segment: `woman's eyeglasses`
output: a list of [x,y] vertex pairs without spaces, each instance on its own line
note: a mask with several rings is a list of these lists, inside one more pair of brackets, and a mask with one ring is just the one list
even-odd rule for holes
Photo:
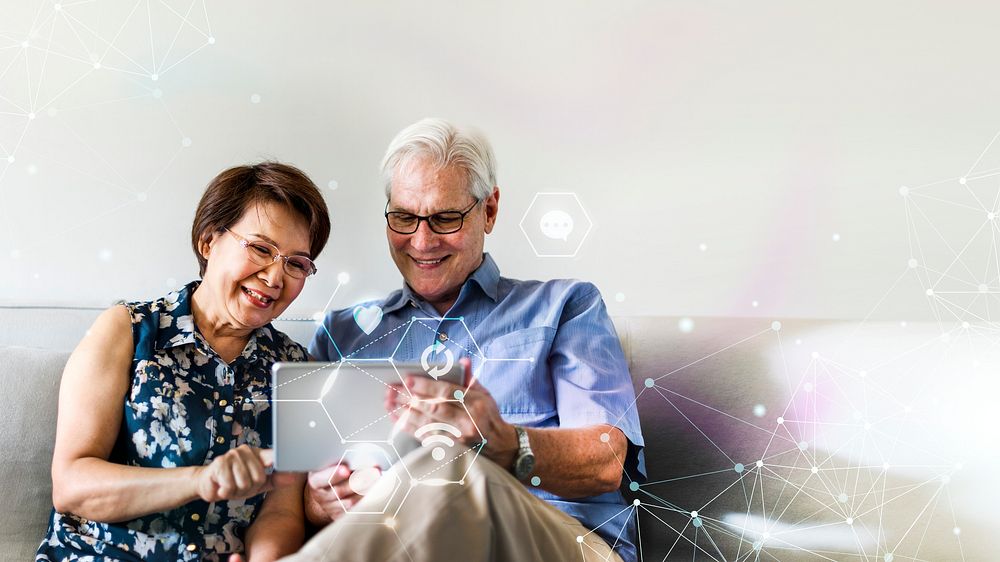
[[245,250],[250,260],[257,265],[268,266],[279,260],[283,260],[283,271],[288,275],[297,279],[302,279],[315,274],[317,270],[314,262],[309,258],[297,255],[287,256],[280,253],[277,247],[267,242],[260,240],[249,240],[226,228],[225,230],[234,236]]

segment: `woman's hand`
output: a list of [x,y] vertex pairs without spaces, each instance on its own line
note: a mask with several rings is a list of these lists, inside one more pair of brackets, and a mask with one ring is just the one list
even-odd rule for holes
[[210,502],[248,498],[273,489],[267,470],[273,463],[273,454],[271,450],[252,448],[246,445],[242,445],[213,460],[208,466],[198,467],[196,480],[198,495],[203,501]]

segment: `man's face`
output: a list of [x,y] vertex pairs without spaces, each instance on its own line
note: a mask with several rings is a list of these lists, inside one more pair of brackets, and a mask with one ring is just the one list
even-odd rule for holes
[[[432,231],[426,221],[420,221],[417,231],[412,234],[399,234],[386,227],[391,256],[405,280],[414,291],[443,314],[452,306],[466,278],[481,264],[485,237],[492,230],[498,211],[499,190],[495,188],[490,197],[476,205],[465,217],[463,226],[459,231],[448,234],[437,234]],[[440,169],[423,159],[416,158],[397,167],[392,179],[388,210],[405,212],[425,216],[445,211],[464,211],[474,203],[463,174],[452,167]]]

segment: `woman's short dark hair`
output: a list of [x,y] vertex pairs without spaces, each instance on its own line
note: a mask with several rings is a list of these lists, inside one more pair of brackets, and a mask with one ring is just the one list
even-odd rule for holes
[[191,232],[193,248],[199,264],[199,275],[204,276],[207,260],[200,251],[200,245],[214,233],[220,233],[238,222],[249,208],[261,203],[272,202],[283,205],[302,216],[309,226],[311,258],[315,260],[326,244],[331,229],[328,209],[320,191],[309,177],[299,169],[291,165],[275,162],[265,162],[257,164],[233,167],[222,172],[209,183],[197,207]]

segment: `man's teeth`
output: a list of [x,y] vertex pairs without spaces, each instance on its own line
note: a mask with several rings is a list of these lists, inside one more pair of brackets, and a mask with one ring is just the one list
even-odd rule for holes
[[421,260],[415,259],[415,260],[418,264],[427,265],[431,265],[436,264],[441,262],[445,259],[443,258],[438,258],[440,259],[432,260]]
[[241,287],[245,293],[261,302],[266,304],[270,303],[273,299],[250,289],[246,287]]

